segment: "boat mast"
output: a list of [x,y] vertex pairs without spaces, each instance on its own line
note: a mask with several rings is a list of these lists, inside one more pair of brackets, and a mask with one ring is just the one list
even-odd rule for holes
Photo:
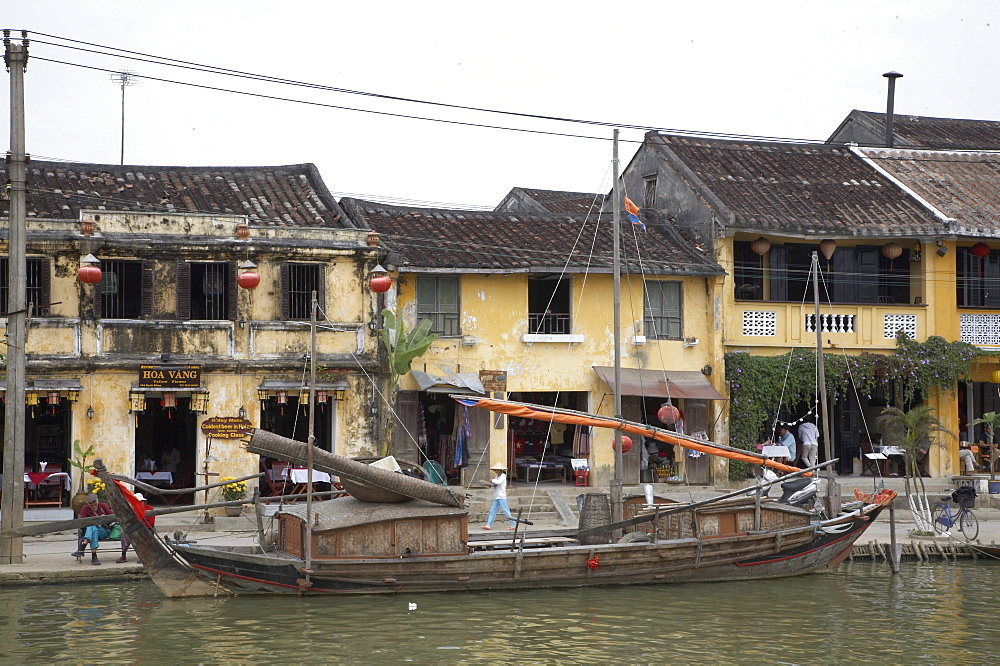
[[310,339],[310,352],[309,356],[310,370],[308,420],[307,476],[306,519],[306,537],[304,546],[305,562],[305,575],[307,579],[312,570],[312,519],[314,448],[315,438],[315,408],[316,364],[316,348],[317,304],[317,293],[314,289],[311,294]]
[[[616,419],[622,419],[621,388],[620,375],[621,357],[620,340],[621,336],[620,307],[620,228],[621,203],[619,177],[619,158],[618,154],[619,138],[619,131],[616,127],[614,131],[613,150],[613,330],[614,352],[614,413]],[[622,436],[621,431],[616,429],[614,433],[614,473],[610,485],[610,494],[612,513],[612,522],[620,522],[623,518],[622,467]]]
[[[814,297],[814,326],[816,334],[816,358],[818,375],[819,415],[820,425],[824,440],[823,458],[826,462],[832,459],[832,434],[830,428],[826,388],[825,366],[823,348],[818,277],[820,266],[817,252],[813,251],[811,255],[811,266]],[[838,515],[840,506],[839,492],[832,469],[828,467],[825,471],[827,478],[827,508],[829,517]]]

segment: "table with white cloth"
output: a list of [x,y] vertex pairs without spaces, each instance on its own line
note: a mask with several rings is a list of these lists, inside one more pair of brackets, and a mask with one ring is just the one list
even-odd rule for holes
[[789,449],[786,445],[782,445],[767,445],[763,446],[761,453],[769,458],[787,460],[792,456]]
[[[24,474],[25,492],[25,506],[61,506],[63,502],[63,491],[65,490],[67,495],[71,494],[72,482],[70,474],[66,472],[30,472]],[[56,490],[56,498],[50,495],[52,490]],[[44,497],[40,495],[40,491],[48,491]],[[2,483],[2,476],[0,476],[0,483]]]
[[135,479],[157,487],[173,484],[173,474],[168,471],[141,471],[136,473]]
[[875,449],[887,458],[887,471],[889,476],[898,476],[900,471],[905,469],[905,450],[897,446],[880,446]]
[[[290,494],[304,494],[307,490],[307,486],[309,479],[309,470],[306,468],[285,468],[281,475],[293,484],[293,488]],[[314,484],[321,483],[332,484],[331,474],[317,470],[313,470],[312,475],[312,480]]]

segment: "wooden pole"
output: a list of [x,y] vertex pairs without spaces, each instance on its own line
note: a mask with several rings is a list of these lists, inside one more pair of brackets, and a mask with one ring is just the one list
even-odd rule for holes
[[[811,257],[811,268],[813,280],[815,329],[816,337],[816,356],[818,377],[819,413],[820,425],[824,443],[823,456],[825,460],[832,460],[832,439],[826,389],[825,363],[824,361],[818,278],[820,267],[817,252],[813,251]],[[839,515],[841,505],[839,488],[832,469],[827,469],[825,505],[827,516],[832,517]]]
[[310,374],[308,414],[307,480],[306,515],[306,542],[304,546],[305,561],[304,574],[307,581],[312,570],[312,518],[314,451],[315,441],[315,409],[316,363],[316,355],[317,298],[317,293],[314,289],[311,294],[310,341]]
[[[13,44],[9,38],[9,30],[4,30],[5,63],[10,75],[10,151],[8,155],[8,168],[10,208],[9,212],[8,289],[6,348],[2,350],[7,356],[6,379],[3,480],[0,531],[22,527],[24,516],[25,413],[26,357],[25,351],[27,311],[26,300],[26,166],[24,100],[24,75],[28,58],[28,44],[26,32],[22,32],[22,44]],[[23,538],[18,536],[0,537],[0,565],[23,564]]]
[[890,530],[890,556],[889,560],[892,573],[899,574],[899,565],[901,554],[901,545],[897,544],[896,535],[896,523],[895,516],[894,501],[890,501],[889,508]]
[[[614,414],[616,419],[622,419],[620,372],[621,358],[620,333],[620,229],[621,203],[619,175],[619,155],[618,150],[619,130],[615,128],[613,144],[613,308],[614,330],[613,338],[614,350]],[[610,486],[610,495],[613,524],[623,520],[623,502],[622,479],[623,465],[622,438],[621,431],[616,429],[613,434],[614,440],[614,471]],[[616,534],[620,534],[620,529]]]

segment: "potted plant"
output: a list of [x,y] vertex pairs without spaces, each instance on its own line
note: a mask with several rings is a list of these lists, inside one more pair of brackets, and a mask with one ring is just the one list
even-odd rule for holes
[[79,438],[73,442],[75,458],[70,458],[68,461],[71,466],[80,469],[79,481],[77,485],[77,492],[71,500],[71,506],[77,516],[82,508],[86,503],[86,496],[88,492],[85,481],[86,475],[89,471],[90,467],[88,463],[88,459],[95,456],[95,452],[92,444],[86,450],[82,449]]
[[[231,481],[220,487],[223,496],[226,501],[232,501],[241,500],[245,498],[247,494],[247,485],[245,481],[236,481],[234,477],[221,478],[221,481]],[[233,507],[225,507],[227,516],[234,517],[240,516],[242,512],[242,506],[235,506]]]

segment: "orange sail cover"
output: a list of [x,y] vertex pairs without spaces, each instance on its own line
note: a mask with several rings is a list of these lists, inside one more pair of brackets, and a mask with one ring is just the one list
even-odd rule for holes
[[[765,465],[774,469],[789,472],[799,472],[799,468],[777,462],[759,454],[688,437],[637,423],[570,410],[493,399],[454,395],[453,397],[462,404],[484,408],[488,410],[514,417],[567,424],[583,425],[620,430],[628,433],[656,439],[656,440],[709,454],[753,464]],[[811,471],[804,476],[812,476]]]

